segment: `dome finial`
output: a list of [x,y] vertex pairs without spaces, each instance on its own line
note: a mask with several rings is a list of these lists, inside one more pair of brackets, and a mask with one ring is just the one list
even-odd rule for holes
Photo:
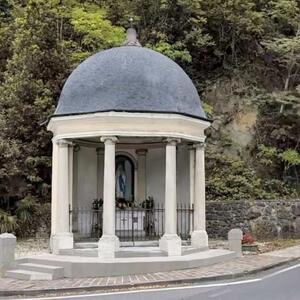
[[126,39],[123,44],[123,46],[141,46],[137,38],[137,34],[136,30],[132,27],[133,19],[134,18],[130,18],[129,20],[130,24],[130,28],[127,29],[126,38]]
[[133,18],[131,16],[129,20],[130,24],[130,28],[133,28]]

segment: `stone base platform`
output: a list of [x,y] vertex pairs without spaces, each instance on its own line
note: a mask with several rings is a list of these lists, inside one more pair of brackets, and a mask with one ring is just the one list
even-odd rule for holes
[[[75,278],[126,275],[169,271],[194,268],[202,266],[206,266],[230,260],[237,257],[236,253],[228,250],[216,249],[200,251],[187,246],[182,248],[183,256],[167,256],[156,247],[129,247],[121,248],[116,254],[116,258],[112,259],[103,259],[92,255],[95,251],[97,254],[97,249],[75,249],[68,255],[52,255],[52,254],[19,259],[15,261],[14,269],[18,274],[22,273],[22,266],[29,264],[39,266],[39,272],[47,272],[40,266],[53,266],[63,268],[63,277]],[[13,277],[14,272],[8,272],[9,277]],[[32,268],[31,272],[36,272]],[[28,275],[28,268],[26,272]]]

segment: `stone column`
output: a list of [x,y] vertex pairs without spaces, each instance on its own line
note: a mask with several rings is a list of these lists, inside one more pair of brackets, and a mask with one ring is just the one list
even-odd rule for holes
[[[72,206],[74,210],[79,209],[78,196],[78,187],[80,186],[80,182],[78,180],[78,171],[79,167],[78,164],[80,152],[80,146],[78,145],[74,145],[73,148],[73,181],[72,179],[73,185],[73,189],[72,194],[73,192],[72,202]],[[78,224],[79,226],[78,219],[78,213],[73,213],[72,216],[72,222],[71,220],[72,228],[72,232],[78,232]]]
[[100,148],[98,148],[96,149],[97,153],[97,198],[100,199],[100,198],[103,199],[103,186],[104,164],[104,149]]
[[205,194],[205,164],[204,147],[204,143],[200,143],[195,146],[196,150],[195,157],[195,185],[194,208],[194,230],[191,236],[191,243],[192,247],[206,249],[208,246],[208,237],[206,231],[206,217]]
[[117,251],[119,247],[119,240],[115,233],[115,144],[118,138],[114,137],[102,137],[100,141],[104,142],[105,147],[104,158],[104,167],[103,202],[103,234],[99,241],[98,246],[99,257],[104,258],[115,258],[115,251]]
[[[69,206],[70,210],[73,210],[73,180],[74,180],[73,176],[74,172],[73,173],[74,167],[74,150],[74,145],[72,144],[70,144],[68,148],[68,166],[69,174],[68,172],[69,184]],[[72,218],[70,218],[72,216],[69,216],[69,226],[70,226],[69,231],[72,232],[73,226],[73,222]]]
[[71,181],[70,174],[69,145],[72,145],[72,143],[65,140],[57,140],[57,150],[55,145],[54,148],[54,157],[55,161],[53,166],[52,175],[52,220],[54,223],[52,227],[53,230],[52,235],[52,250],[54,254],[58,254],[60,249],[73,249],[73,235],[70,231],[69,209],[70,193],[70,185]]
[[[189,168],[189,172],[190,194],[190,208],[192,208],[194,204],[195,186],[195,148],[192,146],[190,146],[189,149],[189,164],[190,164]],[[190,218],[190,231],[192,231],[193,225],[193,218]]]
[[56,141],[52,139],[52,174],[51,195],[51,231],[50,246],[51,252],[53,249],[52,240],[56,232],[57,208],[58,199],[57,198],[57,188],[58,160],[58,145]]
[[137,166],[138,164],[137,173],[137,199],[136,199],[138,203],[142,203],[146,198],[147,197],[146,192],[146,158],[147,150],[145,149],[138,149],[140,150],[136,150],[137,158],[138,156],[138,161]]
[[176,256],[181,255],[181,240],[177,234],[177,213],[176,190],[176,144],[180,141],[173,139],[168,139],[166,147],[166,166],[165,189],[165,230],[164,234],[160,240],[159,245],[160,249],[166,252],[170,256]]

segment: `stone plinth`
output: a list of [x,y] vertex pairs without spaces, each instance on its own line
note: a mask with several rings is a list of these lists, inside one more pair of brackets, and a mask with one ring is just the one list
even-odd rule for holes
[[63,249],[72,249],[73,247],[73,234],[69,232],[64,232],[66,233],[58,233],[52,236],[51,239],[52,253],[55,254],[59,254],[59,251]]
[[159,241],[159,247],[162,251],[166,252],[168,256],[180,256],[182,252],[181,249],[181,241],[180,237],[176,234],[164,234],[160,240]]
[[208,236],[206,230],[196,230],[198,231],[193,231],[191,235],[191,243],[192,247],[203,250],[208,249]]
[[103,235],[100,239],[98,243],[98,256],[101,258],[114,258],[115,256],[115,252],[119,250],[119,240],[117,236],[113,235]]

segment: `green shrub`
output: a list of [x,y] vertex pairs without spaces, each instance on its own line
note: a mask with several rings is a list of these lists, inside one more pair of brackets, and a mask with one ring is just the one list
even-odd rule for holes
[[18,206],[16,210],[17,222],[19,226],[18,227],[16,232],[18,237],[23,237],[34,236],[42,231],[43,234],[49,235],[50,225],[51,208],[49,203],[42,204],[37,201],[39,200],[29,194],[28,196],[18,202]]
[[3,210],[0,209],[0,233],[10,232],[14,232],[18,226],[16,221],[16,217],[11,215]]
[[255,170],[251,165],[240,159],[230,157],[224,154],[213,152],[208,150],[206,157],[206,195],[208,200],[227,201],[234,200],[257,199],[296,198],[297,194],[296,190],[289,184],[280,180],[273,178],[263,178],[259,177]]
[[30,195],[28,196],[18,202],[18,206],[16,210],[16,214],[19,222],[24,223],[29,223],[33,221],[33,216],[37,213],[40,206],[38,203],[36,198]]

